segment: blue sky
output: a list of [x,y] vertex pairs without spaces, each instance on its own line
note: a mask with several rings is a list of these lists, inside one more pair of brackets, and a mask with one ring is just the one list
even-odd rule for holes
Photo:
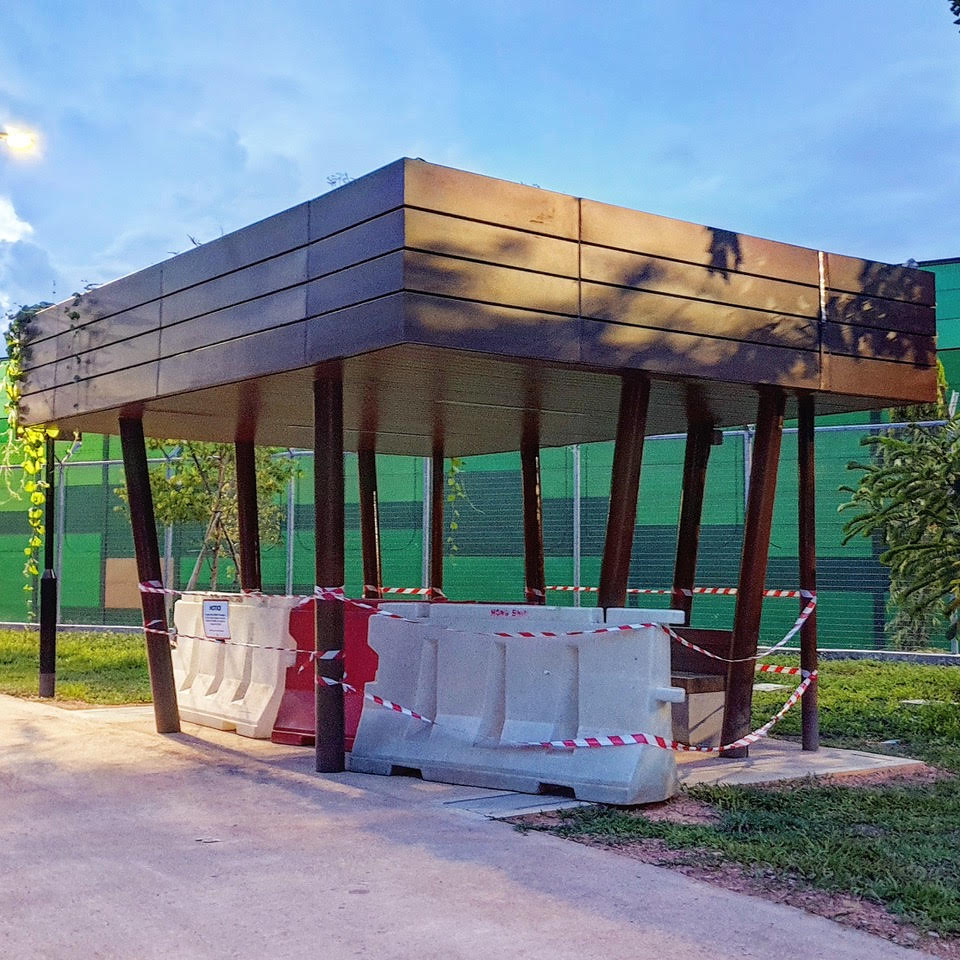
[[64,298],[84,284],[109,280],[207,240],[326,191],[331,173],[363,174],[403,154],[715,226],[886,261],[960,256],[960,36],[945,0],[806,0],[798,5],[760,0],[579,0],[413,0],[337,2],[221,0],[5,0],[0,9],[0,124],[31,125],[43,134],[43,153],[27,161],[0,150],[0,307]]

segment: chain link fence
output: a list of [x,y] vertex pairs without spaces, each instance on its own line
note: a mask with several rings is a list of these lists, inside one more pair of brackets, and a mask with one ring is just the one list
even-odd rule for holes
[[[61,468],[57,492],[57,570],[60,580],[60,623],[100,625],[137,624],[140,617],[131,534],[124,504],[115,491],[124,483],[120,460],[70,461]],[[893,424],[818,426],[816,433],[819,644],[824,648],[881,649],[891,646],[886,626],[889,583],[881,541],[860,538],[844,546],[841,484],[857,483],[846,464],[871,456],[860,441],[873,432],[899,429]],[[453,600],[521,601],[523,597],[523,544],[519,453],[468,458],[457,482],[446,489],[456,499],[447,505],[444,592]],[[598,583],[608,505],[612,443],[546,449],[541,454],[546,575],[551,585],[593,586]],[[750,429],[724,431],[722,444],[713,448],[708,473],[697,576],[698,586],[737,586],[752,441]],[[645,449],[629,587],[666,588],[672,583],[685,439],[680,435],[648,438]],[[425,541],[429,535],[423,492],[429,489],[429,463],[415,457],[379,456],[378,475],[384,585],[419,586],[425,583]],[[261,559],[265,592],[310,593],[314,580],[312,455],[294,451],[297,469],[284,499],[282,542],[264,547]],[[767,579],[769,588],[798,587],[796,430],[787,429],[783,439]],[[0,620],[23,621],[27,613],[20,572],[27,528],[23,504],[8,502],[0,513]],[[202,543],[201,525],[183,525],[159,530],[166,581],[181,588],[188,580]],[[347,592],[357,597],[362,589],[356,456],[347,455]],[[735,600],[730,596],[697,596],[692,623],[697,626],[730,628]],[[799,609],[795,600],[765,600],[760,642],[775,641],[790,627]],[[921,645],[936,649],[950,648],[942,627],[932,623]],[[549,600],[558,604],[595,603],[595,594],[555,593]],[[633,596],[630,603],[647,607],[668,606],[668,596]],[[454,506],[459,514],[455,530],[448,524]]]

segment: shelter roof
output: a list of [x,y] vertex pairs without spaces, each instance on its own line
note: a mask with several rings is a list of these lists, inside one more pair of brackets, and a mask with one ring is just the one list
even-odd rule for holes
[[544,446],[613,438],[621,371],[639,368],[653,378],[648,433],[685,431],[688,415],[724,426],[753,422],[758,385],[778,385],[789,393],[788,417],[798,391],[816,394],[819,414],[933,400],[935,392],[934,278],[928,272],[827,253],[630,210],[404,158],[327,194],[39,313],[30,326],[21,411],[25,423],[57,422],[61,428],[116,433],[118,416],[141,414],[149,436],[312,446],[312,384],[317,368],[339,357],[344,361],[346,443],[355,448],[364,433],[384,452],[426,454],[440,432],[450,456],[517,448],[524,418],[539,413]]

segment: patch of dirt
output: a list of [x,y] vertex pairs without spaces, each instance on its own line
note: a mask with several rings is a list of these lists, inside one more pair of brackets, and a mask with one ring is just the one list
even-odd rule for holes
[[[791,906],[864,931],[901,945],[923,950],[944,960],[960,960],[960,938],[945,938],[933,933],[926,933],[893,914],[880,904],[850,895],[837,895],[811,887],[800,878],[770,868],[745,866],[725,860],[716,852],[704,849],[673,850],[662,839],[642,838],[626,842],[597,837],[568,837],[582,844],[608,850],[641,862],[677,870],[685,875],[736,892]],[[690,825],[717,823],[719,815],[711,805],[682,793],[670,800],[624,811],[649,820]],[[950,774],[932,767],[902,772],[888,771],[852,776],[815,778],[817,785],[840,785],[866,788],[924,784],[947,778]],[[551,831],[563,822],[560,813],[542,813],[513,818],[508,821],[524,828]],[[771,789],[796,788],[796,781],[789,785],[771,785]]]
[[923,764],[918,761],[916,765],[904,768],[889,768],[866,773],[859,773],[832,775],[824,775],[789,781],[775,782],[759,785],[768,791],[791,790],[808,782],[817,786],[876,787],[906,786],[923,785],[951,778],[953,774],[935,767]]
[[639,812],[645,819],[656,822],[666,821],[686,825],[711,825],[717,823],[720,818],[718,813],[713,806],[706,802],[695,799],[687,794],[682,793],[666,801],[645,805]]

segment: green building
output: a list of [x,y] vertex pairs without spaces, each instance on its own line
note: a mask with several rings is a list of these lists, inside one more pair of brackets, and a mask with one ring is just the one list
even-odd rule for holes
[[947,379],[952,388],[960,391],[960,258],[924,261],[918,265],[936,275],[937,309],[938,355],[943,364]]

